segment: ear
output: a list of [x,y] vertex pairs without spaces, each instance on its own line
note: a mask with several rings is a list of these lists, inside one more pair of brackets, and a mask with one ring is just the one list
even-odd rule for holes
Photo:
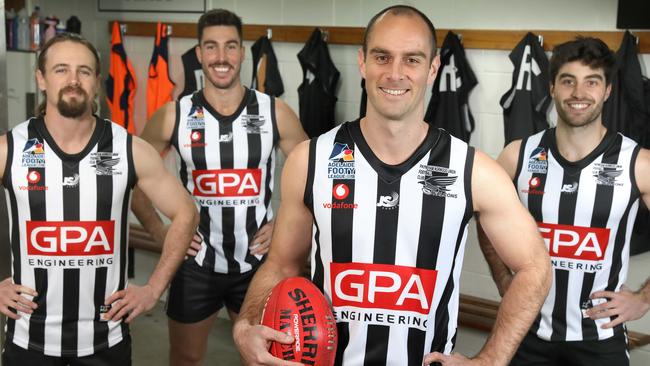
[[611,93],[612,86],[611,82],[606,88],[604,101],[607,101]]
[[551,96],[553,96],[554,92],[554,83],[552,80],[549,84],[549,91]]
[[245,47],[243,44],[241,47],[241,61],[244,61],[245,59]]
[[434,57],[434,58],[431,63],[429,73],[427,80],[427,85],[432,85],[435,80],[436,77],[439,70],[441,61],[440,59],[440,55],[439,54]]
[[195,52],[197,59],[200,64],[202,63],[202,56],[200,44],[197,44],[195,47]]
[[43,92],[46,90],[46,84],[45,79],[40,69],[37,69],[35,75],[39,90]]
[[367,78],[366,77],[365,62],[365,55],[363,49],[364,48],[359,48],[358,51],[358,55],[357,59],[360,73],[363,79]]

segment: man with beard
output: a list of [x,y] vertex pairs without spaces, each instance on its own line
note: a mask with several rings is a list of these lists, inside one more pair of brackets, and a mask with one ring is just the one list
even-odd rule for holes
[[[557,126],[507,145],[498,160],[515,182],[520,199],[538,223],[538,227],[548,246],[554,273],[553,285],[541,311],[510,365],[629,365],[629,357],[624,322],[642,317],[650,308],[650,282],[646,282],[636,293],[625,286],[629,260],[629,243],[640,198],[650,205],[650,151],[639,147],[634,141],[605,127],[602,122],[602,108],[611,91],[611,83],[615,70],[615,56],[605,43],[596,38],[578,38],[572,41],[556,46],[550,61],[551,91],[558,115]],[[479,240],[500,293],[506,291],[511,282],[511,272],[496,256],[495,251],[479,226]]]
[[[179,175],[186,188],[193,196],[200,215],[199,230],[188,256],[172,282],[167,305],[170,342],[170,364],[175,365],[200,365],[207,346],[207,337],[219,310],[225,305],[232,320],[236,318],[250,281],[269,247],[273,225],[271,202],[275,163],[275,149],[278,145],[285,155],[306,137],[294,112],[281,100],[243,86],[240,79],[240,71],[245,52],[242,42],[242,22],[236,14],[222,9],[214,9],[201,16],[198,23],[198,42],[196,54],[204,72],[205,86],[202,90],[165,105],[156,112],[143,131],[142,137],[163,154],[173,145],[181,160]],[[165,228],[155,211],[138,196],[133,205],[134,212],[145,228],[157,239],[163,237]]]
[[[47,42],[38,57],[37,83],[45,99],[38,116],[20,124],[0,138],[0,177],[8,197],[12,276],[0,282],[0,312],[9,317],[2,359],[4,365],[131,365],[131,342],[127,323],[155,305],[182,261],[198,221],[191,199],[174,177],[166,172],[161,159],[153,148],[118,125],[93,115],[99,83],[100,65],[98,53],[92,44],[75,34],[64,33]],[[128,207],[132,189],[136,184],[171,221],[160,260],[147,284],[143,286],[127,285]]]

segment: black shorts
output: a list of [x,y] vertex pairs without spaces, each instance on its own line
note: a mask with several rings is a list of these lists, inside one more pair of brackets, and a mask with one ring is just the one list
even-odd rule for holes
[[534,334],[528,333],[522,342],[509,366],[625,366],[629,366],[629,359],[627,338],[624,332],[620,332],[612,337],[604,340],[580,341],[546,341],[539,338]]
[[220,310],[224,305],[233,312],[239,313],[242,304],[249,285],[256,269],[242,274],[226,274],[216,273],[211,269],[200,267],[191,256],[184,261],[172,280],[167,301],[167,316],[173,320],[183,323],[194,323],[205,319]]
[[131,366],[131,340],[129,336],[119,343],[111,347],[98,352],[92,355],[80,357],[61,357],[47,356],[39,351],[25,349],[16,345],[12,342],[6,340],[2,354],[2,366],[26,366],[30,365],[49,366],[118,366]]

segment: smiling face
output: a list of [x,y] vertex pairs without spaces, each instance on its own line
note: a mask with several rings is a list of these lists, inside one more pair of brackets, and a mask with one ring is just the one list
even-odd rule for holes
[[605,75],[602,68],[593,69],[579,61],[572,61],[561,66],[551,88],[551,94],[554,99],[556,108],[558,115],[558,124],[563,123],[571,127],[581,127],[589,125],[594,122],[602,122],[602,111],[604,102],[608,98],[611,91],[611,85],[606,85]]
[[78,118],[86,114],[92,113],[92,103],[96,96],[99,83],[94,55],[87,47],[80,43],[69,41],[63,41],[53,45],[48,49],[44,72],[37,70],[37,80],[40,90],[45,92],[48,108],[56,108],[63,117],[70,118]]
[[218,89],[230,89],[240,85],[240,73],[241,65],[244,59],[244,48],[241,43],[236,27],[230,26],[219,25],[217,26],[209,26],[204,29],[200,44],[196,49],[197,58],[201,64],[205,76],[211,85]]
[[366,54],[359,50],[358,60],[361,74],[365,78],[368,98],[367,115],[371,116],[376,115],[388,120],[403,120],[421,113],[420,120],[424,114],[424,97],[427,86],[433,84],[439,65],[439,57],[431,61],[432,48],[430,31],[424,21],[416,15],[405,14],[397,15],[386,13],[377,20],[369,34]]

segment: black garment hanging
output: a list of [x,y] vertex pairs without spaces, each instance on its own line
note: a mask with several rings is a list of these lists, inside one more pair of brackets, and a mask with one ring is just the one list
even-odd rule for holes
[[305,131],[310,138],[321,134],[331,129],[335,124],[335,106],[337,99],[335,93],[340,74],[330,56],[327,44],[323,38],[322,32],[317,27],[297,56],[303,70],[303,81],[298,89],[299,99],[300,119]]
[[551,101],[549,86],[549,62],[537,36],[529,32],[517,45],[508,56],[515,67],[513,74],[511,89],[502,96],[500,103],[504,110],[504,124],[505,144],[517,139],[531,135],[548,127],[547,114]]
[[203,88],[204,84],[204,77],[201,65],[198,60],[194,46],[187,50],[181,57],[184,73],[184,89],[178,97],[179,101],[183,96],[191,94]]
[[471,133],[474,129],[474,119],[468,105],[469,92],[478,84],[476,77],[470,66],[466,57],[464,48],[461,43],[459,36],[449,30],[444,40],[441,50],[441,65],[436,79],[432,88],[432,95],[424,119],[434,126],[445,129],[452,135],[468,143]]
[[277,61],[270,39],[266,36],[262,36],[252,45],[251,50],[253,58],[253,74],[251,84],[251,88],[276,97],[281,96],[284,92],[284,88]]
[[[650,80],[643,76],[638,54],[636,37],[626,30],[616,55],[618,69],[612,80],[612,89],[610,95],[603,108],[603,124],[609,129],[620,132],[636,141],[644,148],[650,147],[650,111],[648,102],[650,102]],[[650,250],[650,213],[641,199],[630,244],[630,254],[637,254]]]
[[362,93],[361,97],[360,106],[359,119],[363,118],[366,114],[367,100],[367,92],[365,86],[365,80],[363,77],[361,80],[361,85]]

